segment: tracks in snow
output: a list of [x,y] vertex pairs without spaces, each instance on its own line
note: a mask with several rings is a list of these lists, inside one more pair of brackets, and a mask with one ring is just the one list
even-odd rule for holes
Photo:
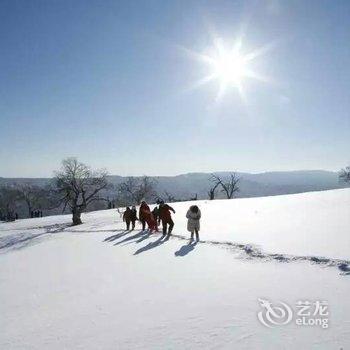
[[[272,253],[268,253],[264,252],[259,248],[251,244],[241,244],[229,241],[201,240],[200,239],[199,243],[217,246],[223,248],[229,249],[238,252],[244,253],[246,258],[257,259],[264,261],[272,261],[285,262],[285,263],[302,261],[325,266],[333,267],[335,266],[341,269],[345,267],[345,266],[349,266],[349,273],[350,271],[350,260],[346,260],[334,258],[330,258],[317,256],[309,256],[285,254]],[[175,237],[182,240],[189,240],[185,237],[180,235],[172,235]]]
[[[20,230],[16,230],[21,232],[0,237],[0,252],[6,252],[12,249],[21,249],[31,244],[33,240],[45,235],[63,232],[62,231],[76,233],[82,232],[86,233],[105,232],[120,232],[104,239],[105,242],[111,242],[123,238],[122,240],[116,242],[115,245],[119,245],[123,243],[139,243],[153,236],[146,231],[140,231],[129,237],[131,231],[119,230],[86,230],[82,231],[76,230],[66,230],[71,224],[52,224],[54,225],[41,226],[33,228]],[[243,244],[230,241],[200,240],[197,244],[203,244],[231,250],[235,253],[241,254],[238,258],[252,259],[264,261],[268,262],[273,261],[288,263],[295,262],[306,262],[327,267],[338,267],[344,275],[350,275],[350,260],[315,256],[297,255],[273,253],[268,253],[256,246],[251,244]],[[137,253],[143,252],[158,246],[167,240],[162,240],[161,235],[156,244],[152,242],[138,250]],[[171,237],[179,240],[188,241],[188,237],[174,234]],[[31,229],[40,230],[45,230],[42,232],[27,232]]]
[[[69,224],[54,224],[50,225],[32,228],[19,229],[13,231],[21,231],[10,235],[0,236],[0,252],[5,251],[5,252],[12,249],[20,249],[25,247],[31,244],[33,240],[35,240],[40,237],[45,235],[63,232],[65,228],[71,225]],[[43,232],[29,232],[30,230],[34,230],[38,231],[43,230]]]

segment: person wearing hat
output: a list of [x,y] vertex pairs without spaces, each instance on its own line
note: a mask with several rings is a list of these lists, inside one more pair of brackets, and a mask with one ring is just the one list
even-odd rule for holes
[[187,228],[188,231],[191,232],[191,241],[192,241],[194,237],[194,232],[196,235],[196,240],[198,243],[199,239],[200,221],[201,216],[201,212],[197,205],[192,205],[187,212],[186,217],[188,219]]

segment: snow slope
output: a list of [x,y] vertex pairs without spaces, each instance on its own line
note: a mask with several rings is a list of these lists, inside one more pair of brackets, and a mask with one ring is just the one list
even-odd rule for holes
[[[70,216],[47,217],[0,224],[0,349],[337,349],[350,347],[350,326],[349,276],[341,275],[337,265],[350,260],[350,189],[274,197],[213,201],[198,201],[203,217],[200,243],[189,245],[187,239],[185,212],[191,203],[176,203],[174,237],[166,241],[159,235],[149,235],[138,228],[133,232],[126,232],[118,214],[114,209],[90,213],[83,215],[84,224],[77,227],[69,227]],[[261,309],[257,298],[267,299],[273,302],[283,301],[292,306],[299,300],[326,300],[329,304],[330,327],[326,329],[316,326],[298,326],[294,323],[268,328],[259,323],[256,315]]]

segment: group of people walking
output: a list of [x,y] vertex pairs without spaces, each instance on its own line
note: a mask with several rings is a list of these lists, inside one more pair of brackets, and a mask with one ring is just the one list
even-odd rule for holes
[[41,210],[37,210],[33,211],[32,209],[31,214],[31,218],[36,218],[43,217],[43,212]]
[[[170,236],[174,227],[174,222],[172,218],[172,213],[175,214],[176,212],[172,207],[163,201],[159,201],[157,206],[151,211],[149,205],[143,200],[140,205],[139,212],[137,218],[137,211],[135,206],[127,207],[123,215],[123,220],[126,224],[126,229],[129,230],[131,224],[131,230],[135,230],[135,225],[137,220],[141,221],[143,231],[146,231],[146,223],[150,232],[150,233],[159,232],[159,227],[161,223],[163,236]],[[193,205],[187,210],[186,218],[188,219],[187,226],[188,231],[191,232],[191,240],[194,240],[194,233],[196,236],[196,240],[199,241],[199,236],[201,213],[197,205]]]
[[0,221],[4,221],[9,222],[14,221],[19,219],[19,216],[17,212],[11,212],[3,213],[0,209]]

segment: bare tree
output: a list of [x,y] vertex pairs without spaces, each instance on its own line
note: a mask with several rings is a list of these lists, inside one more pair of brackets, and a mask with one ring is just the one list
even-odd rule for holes
[[222,184],[223,191],[226,193],[228,199],[232,199],[237,191],[238,192],[239,192],[239,188],[238,184],[240,180],[235,173],[231,174],[230,173],[230,178],[228,182]]
[[350,166],[347,166],[347,167],[341,170],[339,174],[339,180],[346,183],[350,183]]
[[137,203],[140,203],[142,199],[149,200],[153,200],[156,196],[157,198],[157,193],[155,189],[157,182],[149,177],[147,176],[143,176],[140,181],[139,187],[137,193]]
[[219,185],[221,188],[221,192],[225,193],[227,199],[231,199],[234,197],[235,193],[239,191],[239,187],[238,184],[240,180],[241,179],[237,177],[236,173],[232,173],[229,178],[228,181],[225,181],[217,175],[213,174],[211,178],[214,184],[214,187],[216,184],[217,188]]
[[48,205],[48,197],[49,199],[48,191],[44,188],[27,183],[21,184],[16,185],[20,198],[20,199],[24,201],[27,207],[28,211],[28,216],[31,216],[32,211],[39,209],[41,209],[44,205]]
[[216,191],[217,187],[221,184],[215,179],[211,178],[210,180],[214,182],[212,186],[211,187],[208,192],[208,196],[210,200],[214,200],[216,195]]
[[154,199],[157,195],[156,190],[155,192],[156,181],[147,176],[143,176],[140,180],[134,177],[129,177],[123,182],[118,186],[118,191],[121,196],[125,200],[130,204],[134,203],[139,204],[143,199],[150,200]]
[[64,205],[63,212],[68,205],[72,213],[72,217],[73,225],[78,225],[82,223],[81,219],[81,215],[92,202],[105,199],[99,196],[99,192],[107,188],[108,184],[107,177],[108,173],[104,170],[98,170],[94,171],[86,165],[80,162],[75,158],[68,158],[63,160],[61,169],[55,173],[55,178],[56,190],[60,196],[60,202]]
[[129,202],[136,202],[136,194],[138,190],[138,183],[136,178],[134,177],[128,177],[126,180],[118,185],[117,189],[120,195],[123,199],[124,201]]
[[15,186],[11,186],[7,185],[8,186],[2,186],[0,189],[0,208],[1,216],[7,220],[11,220],[14,219],[17,206],[18,203],[20,199],[20,195],[18,191]]
[[166,202],[170,203],[171,202],[175,202],[176,200],[174,196],[175,195],[173,195],[170,193],[166,191],[162,192],[164,193],[164,197]]

